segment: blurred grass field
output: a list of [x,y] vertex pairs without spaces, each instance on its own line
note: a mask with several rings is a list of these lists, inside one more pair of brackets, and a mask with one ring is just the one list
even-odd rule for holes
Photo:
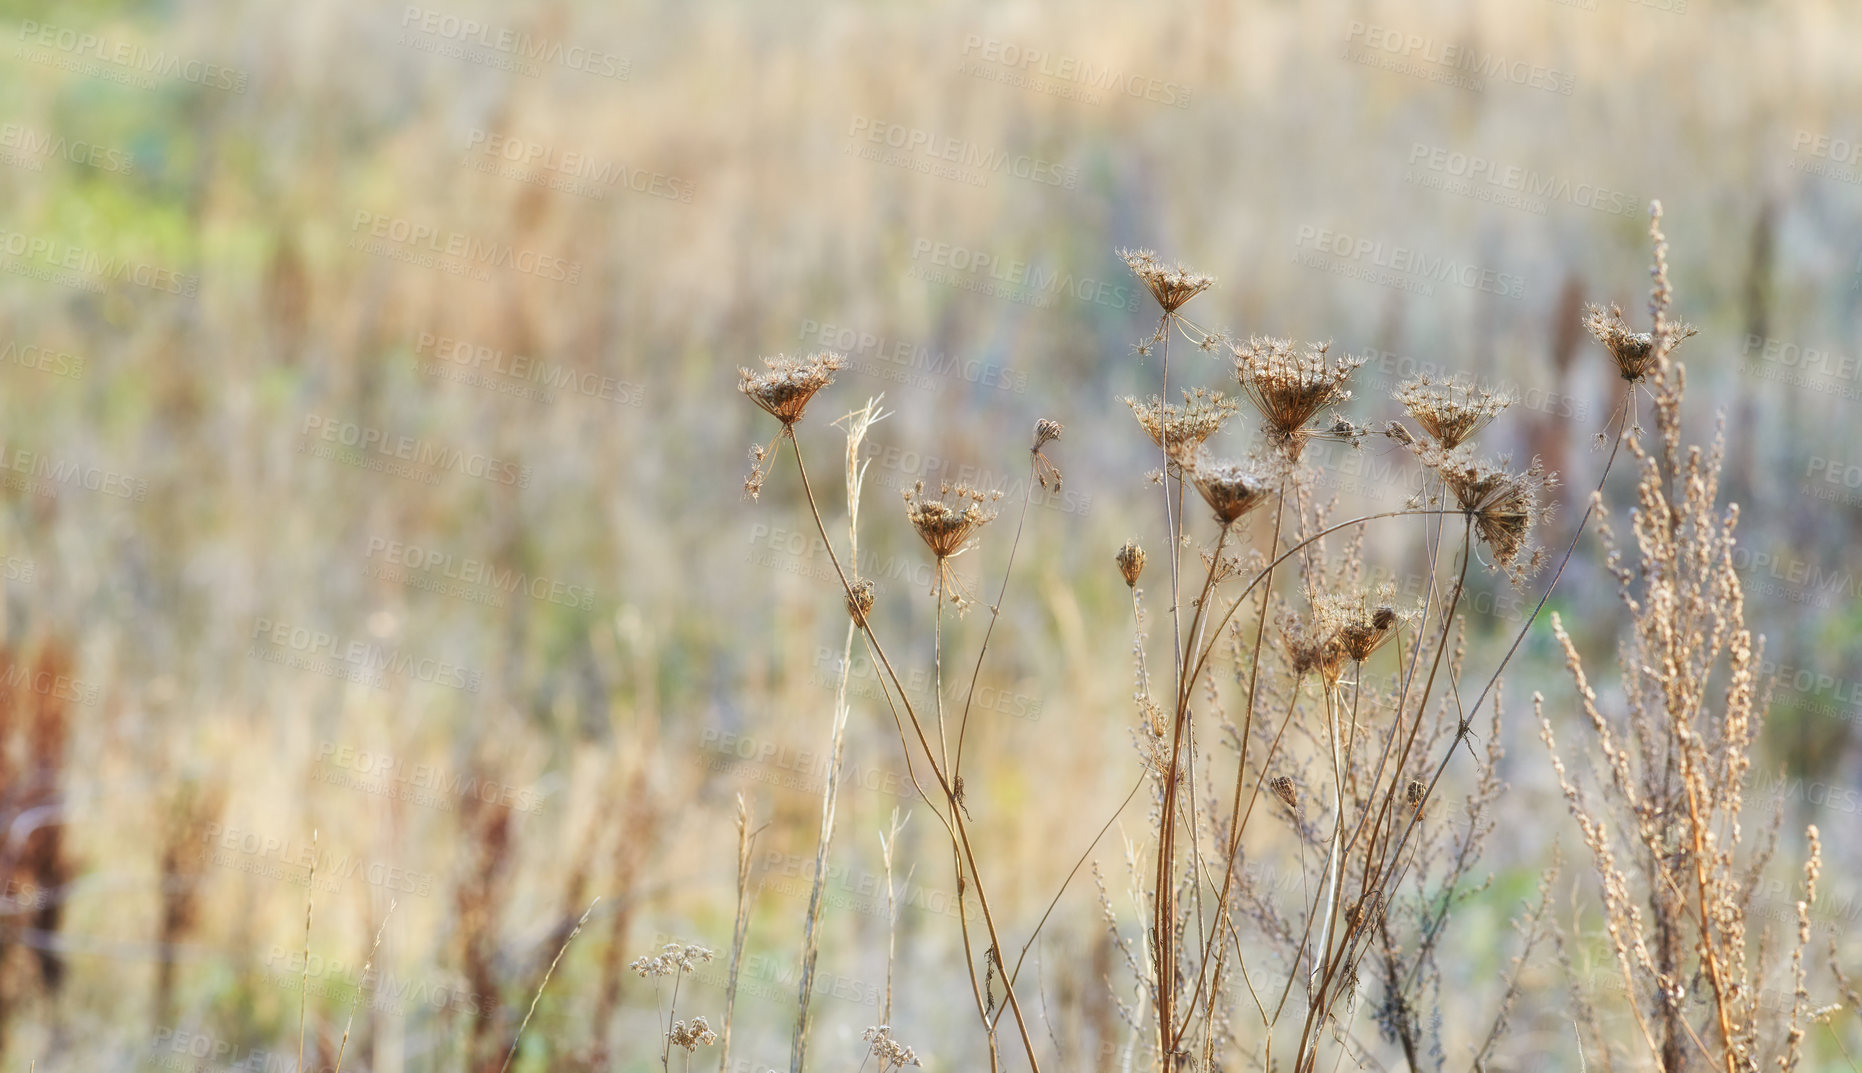
[[[1034,508],[991,663],[971,789],[1007,917],[1024,934],[1131,779],[1129,607],[1111,553],[1157,527],[1143,473],[1155,464],[1119,397],[1155,391],[1155,371],[1130,353],[1155,316],[1114,250],[1145,245],[1218,276],[1197,312],[1212,328],[1317,339],[1370,355],[1351,414],[1390,417],[1389,388],[1416,370],[1466,371],[1511,385],[1524,401],[1492,433],[1566,473],[1561,533],[1581,515],[1615,374],[1576,326],[1576,301],[1645,303],[1647,200],[1663,200],[1681,314],[1702,329],[1684,352],[1701,432],[1723,411],[1747,558],[1748,611],[1776,673],[1764,763],[1790,831],[1825,825],[1830,931],[1854,963],[1862,754],[1862,444],[1853,431],[1862,388],[1862,130],[1855,117],[1862,10],[1837,2],[1198,3],[741,5],[10,4],[0,23],[0,424],[7,667],[4,777],[8,914],[0,922],[0,1058],[44,1070],[294,1068],[296,1011],[307,980],[316,1062],[330,1065],[374,933],[394,900],[347,1061],[379,1071],[495,1068],[548,962],[591,897],[604,899],[546,992],[515,1069],[649,1068],[658,1062],[652,989],[621,969],[668,938],[729,947],[738,792],[767,820],[732,1055],[745,1071],[784,1066],[843,608],[789,473],[746,503],[747,447],[771,430],[733,385],[756,356],[834,347],[852,360],[802,430],[810,463],[831,474],[842,442],[826,422],[883,391],[862,551],[881,567],[880,620],[929,663],[929,573],[895,498],[916,480],[1018,481],[1033,420],[1058,418],[1067,491]],[[879,830],[913,801],[885,706],[856,688],[813,1047],[820,1065],[856,1064],[885,974]],[[938,843],[925,816],[907,830],[895,1024],[942,1068],[976,1068]],[[1462,918],[1452,985],[1478,995],[1507,962],[1506,921],[1569,829],[1533,734],[1509,718],[1508,822],[1486,861],[1496,882]],[[1062,1027],[1108,1024],[1096,906],[1081,883],[1042,940],[1042,990]],[[1517,1068],[1579,1068],[1556,972],[1543,966],[1505,1052]],[[1614,650],[1612,587],[1587,539],[1553,605],[1600,662]],[[1569,689],[1543,629],[1506,682],[1509,714]],[[1504,645],[1520,599],[1485,575],[1468,624],[1476,647]],[[1337,489],[1343,503],[1401,503],[1374,455]],[[963,568],[994,589],[1007,539],[994,531]],[[1443,1036],[1455,1049],[1486,1022],[1446,997]],[[695,980],[693,1011],[720,1013],[717,962]],[[1190,356],[1189,382],[1228,382],[1227,364]],[[982,621],[955,626],[955,650],[974,652]]]

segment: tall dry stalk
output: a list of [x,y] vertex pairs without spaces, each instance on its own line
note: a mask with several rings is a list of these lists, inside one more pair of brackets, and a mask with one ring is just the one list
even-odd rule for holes
[[862,593],[870,610],[871,586],[858,579],[858,535],[859,513],[866,463],[860,456],[865,437],[872,426],[889,415],[879,405],[883,395],[868,399],[864,406],[843,416],[835,423],[845,431],[845,486],[847,501],[847,556],[856,573],[850,592],[850,619],[845,635],[833,707],[827,769],[824,780],[815,865],[804,926],[796,1024],[792,1040],[791,1073],[802,1073],[806,1059],[810,1011],[830,848],[833,836],[839,793],[845,730],[850,711],[847,695],[858,618],[865,614],[857,605]]
[[746,943],[753,897],[750,886],[750,878],[753,842],[763,828],[751,829],[749,811],[741,793],[737,797],[737,827],[738,833],[736,906],[734,916],[731,950],[726,987],[725,1008],[721,1033],[719,1070],[723,1073],[728,1069],[732,1030],[741,962]]
[[1758,675],[1763,645],[1745,626],[1742,587],[1734,563],[1738,509],[1718,502],[1724,455],[1723,422],[1710,447],[1682,444],[1685,367],[1671,353],[1690,330],[1673,320],[1659,204],[1651,222],[1654,260],[1649,332],[1633,333],[1611,313],[1617,344],[1644,365],[1656,432],[1652,446],[1629,440],[1638,478],[1627,547],[1606,520],[1599,528],[1630,626],[1619,642],[1620,702],[1601,700],[1563,623],[1552,617],[1591,737],[1582,766],[1597,772],[1593,780],[1571,774],[1539,701],[1541,733],[1568,807],[1578,824],[1599,880],[1608,939],[1635,1024],[1652,1067],[1671,1073],[1700,1063],[1730,1073],[1755,1073],[1764,1064],[1789,1072],[1800,1060],[1807,1014],[1803,961],[1821,857],[1817,828],[1808,828],[1803,898],[1795,903],[1798,930],[1790,958],[1792,1000],[1781,1018],[1766,1013],[1762,938],[1748,933],[1754,895],[1770,849],[1742,852],[1743,791],[1765,708]]

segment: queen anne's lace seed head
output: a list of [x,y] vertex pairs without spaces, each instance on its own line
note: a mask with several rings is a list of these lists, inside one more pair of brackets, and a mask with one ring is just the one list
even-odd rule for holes
[[1180,264],[1170,264],[1159,260],[1152,250],[1119,250],[1121,258],[1152,295],[1166,314],[1173,314],[1194,297],[1211,287],[1215,282],[1212,276],[1195,272]]
[[1422,461],[1439,475],[1466,515],[1470,516],[1477,536],[1493,556],[1496,564],[1518,585],[1543,565],[1546,553],[1532,542],[1535,528],[1550,515],[1551,507],[1541,501],[1543,492],[1556,486],[1556,476],[1547,472],[1537,458],[1525,472],[1509,472],[1503,464],[1477,460],[1463,448],[1447,451],[1431,448],[1421,453]]
[[740,366],[739,390],[788,428],[800,419],[807,404],[819,390],[833,382],[835,372],[843,367],[844,361],[838,354],[821,352],[799,360],[780,356],[762,359],[767,371],[759,373]]
[[1236,377],[1262,415],[1265,432],[1290,457],[1297,458],[1304,439],[1313,434],[1306,426],[1322,409],[1348,400],[1352,395],[1345,385],[1352,373],[1363,363],[1364,358],[1350,356],[1328,361],[1329,344],[1308,344],[1299,352],[1291,340],[1255,337],[1245,345],[1234,349]]
[[881,1073],[888,1069],[900,1069],[906,1066],[922,1067],[922,1063],[912,1047],[903,1045],[891,1037],[889,1025],[871,1026],[863,1032],[861,1038],[869,1044],[869,1053],[878,1059]]
[[1193,483],[1215,515],[1217,521],[1225,527],[1230,525],[1261,505],[1273,494],[1268,481],[1250,467],[1233,461],[1213,462],[1204,461],[1194,464],[1190,472]]
[[1434,381],[1424,375],[1400,385],[1394,397],[1442,448],[1454,449],[1488,424],[1513,402],[1508,394],[1481,389],[1473,380],[1456,375],[1442,381]]

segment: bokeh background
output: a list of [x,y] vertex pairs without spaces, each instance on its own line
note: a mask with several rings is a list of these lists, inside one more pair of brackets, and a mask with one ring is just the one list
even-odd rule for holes
[[[1133,779],[1129,603],[1109,556],[1128,537],[1157,541],[1148,450],[1120,396],[1156,390],[1156,368],[1132,354],[1156,316],[1114,250],[1145,245],[1219,277],[1193,313],[1207,327],[1319,340],[1368,358],[1351,414],[1393,417],[1388,390],[1415,371],[1473,372],[1521,397],[1485,439],[1566,473],[1554,543],[1578,516],[1617,381],[1577,324],[1581,302],[1646,302],[1648,199],[1664,203],[1697,428],[1726,421],[1730,496],[1742,504],[1748,607],[1775,679],[1754,801],[1783,807],[1782,858],[1819,822],[1828,865],[1815,949],[1834,936],[1854,963],[1862,773],[1862,437],[1862,124],[1862,10],[1836,0],[1516,0],[1494,3],[423,4],[325,3],[8,3],[0,25],[0,549],[5,552],[0,1061],[44,1070],[295,1069],[299,1003],[308,1007],[307,1061],[327,1069],[354,1008],[346,1067],[390,1071],[494,1068],[568,927],[602,896],[539,1005],[518,1069],[657,1067],[656,993],[624,966],[670,939],[728,949],[736,894],[736,795],[760,824],[732,1068],[785,1068],[843,609],[787,464],[754,504],[741,496],[748,447],[774,429],[734,388],[740,363],[831,346],[851,359],[803,427],[803,446],[838,500],[836,416],[882,391],[862,548],[880,576],[880,615],[908,664],[929,666],[930,574],[896,500],[916,480],[965,479],[1019,490],[1033,420],[1060,419],[1066,494],[1038,497],[984,682],[968,791],[1009,929],[1023,935]],[[870,667],[858,667],[811,1048],[823,1069],[856,1066],[886,978],[881,830],[914,802]],[[1509,675],[1503,832],[1481,866],[1495,882],[1457,918],[1438,1031],[1451,1068],[1485,1029],[1513,943],[1507,921],[1572,834],[1524,701],[1542,688],[1556,719],[1571,717],[1569,684],[1541,627]],[[946,860],[924,814],[902,836],[894,1026],[940,1069],[976,1068]],[[1086,880],[1071,887],[1033,960],[1071,1069],[1113,1068],[1104,928]],[[1516,1068],[1579,1068],[1562,975],[1537,966],[1499,1057]],[[1614,648],[1615,595],[1587,538],[1554,602],[1604,667]],[[1340,503],[1402,505],[1399,458],[1336,453]],[[1478,570],[1470,644],[1490,655],[1529,604]],[[721,1015],[722,959],[687,982],[680,1010]],[[999,522],[963,569],[994,587],[1011,533]],[[1227,363],[1179,350],[1173,380],[1231,384]],[[1567,921],[1595,947],[1596,905],[1575,880]],[[1116,884],[1136,813],[1094,850]],[[970,615],[948,637],[972,653],[986,617]],[[1848,1068],[1826,1037],[1816,1060]]]

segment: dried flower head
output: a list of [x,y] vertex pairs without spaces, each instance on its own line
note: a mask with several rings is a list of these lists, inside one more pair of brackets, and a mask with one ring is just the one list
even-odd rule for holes
[[1202,387],[1182,391],[1183,405],[1166,404],[1156,395],[1145,402],[1129,396],[1124,399],[1153,443],[1161,448],[1168,446],[1173,472],[1180,472],[1181,459],[1189,458],[1238,411],[1238,403],[1222,392]]
[[1284,803],[1289,809],[1298,812],[1298,803],[1296,791],[1293,781],[1289,776],[1281,775],[1272,779],[1269,785],[1276,797]]
[[1036,422],[1032,450],[1036,477],[1043,488],[1052,487],[1056,492],[1061,488],[1062,475],[1043,451],[1045,445],[1060,438],[1065,427],[1059,422],[1044,418]]
[[1143,548],[1135,542],[1128,540],[1116,554],[1115,558],[1121,574],[1129,587],[1135,587],[1144,566],[1146,557]]
[[[1585,327],[1602,343],[1616,365],[1622,378],[1632,384],[1641,382],[1652,372],[1657,358],[1657,348],[1653,332],[1636,332],[1628,324],[1621,308],[1613,304],[1606,309],[1596,305],[1587,306],[1583,318]],[[1666,329],[1671,347],[1696,333],[1696,329],[1688,324],[1671,324]]]
[[719,1037],[711,1030],[703,1016],[696,1016],[689,1023],[682,1019],[674,1022],[669,1037],[671,1044],[686,1049],[689,1055],[697,1046],[713,1044]]
[[682,972],[688,973],[696,971],[697,963],[710,961],[715,955],[710,949],[699,946],[668,943],[663,946],[661,953],[653,957],[640,957],[630,964],[630,968],[643,978],[662,977]]
[[1273,494],[1269,482],[1246,465],[1232,461],[1214,462],[1203,461],[1193,464],[1191,477],[1198,491],[1214,512],[1216,520],[1224,526],[1229,526],[1265,502]]
[[1427,786],[1419,780],[1410,780],[1406,786],[1405,799],[1410,808],[1418,808],[1423,804],[1427,793]]
[[1353,371],[1363,364],[1364,359],[1350,356],[1327,362],[1328,344],[1307,344],[1304,352],[1297,352],[1291,340],[1255,337],[1244,346],[1234,349],[1236,378],[1263,415],[1265,430],[1292,455],[1297,455],[1301,440],[1309,433],[1305,425],[1325,407],[1348,400],[1352,395],[1344,386]]
[[1532,544],[1533,529],[1550,514],[1550,506],[1540,502],[1542,490],[1556,486],[1556,476],[1546,472],[1537,457],[1525,472],[1510,473],[1503,464],[1476,460],[1463,448],[1449,453],[1432,449],[1424,453],[1421,459],[1436,472],[1453,493],[1462,510],[1472,518],[1476,534],[1494,556],[1496,564],[1517,584],[1542,566],[1546,553]]
[[850,616],[856,625],[864,626],[875,603],[875,588],[871,579],[860,579],[851,584],[847,601],[847,605]]
[[913,1049],[891,1038],[889,1026],[882,1025],[869,1027],[862,1034],[862,1040],[869,1043],[869,1054],[879,1059],[881,1073],[888,1068],[898,1069],[907,1066],[923,1066]]
[[1282,639],[1294,674],[1299,677],[1309,673],[1318,673],[1327,685],[1335,685],[1341,676],[1345,659],[1345,652],[1336,632],[1321,619],[1310,626],[1297,614],[1290,614],[1280,625]]
[[1000,491],[986,492],[963,485],[941,484],[939,500],[927,498],[922,480],[903,493],[908,519],[937,560],[939,587],[959,609],[968,605],[969,597],[948,561],[963,552],[976,531],[995,517],[995,512],[985,509],[984,504],[1001,499]]
[[762,359],[768,371],[759,374],[741,366],[739,390],[788,428],[800,419],[807,404],[819,390],[833,382],[835,372],[843,367],[843,357],[830,352],[820,352],[799,360],[780,356]]
[[1211,276],[1195,272],[1180,264],[1170,264],[1160,261],[1153,251],[1121,249],[1119,255],[1134,274],[1147,288],[1166,314],[1173,314],[1194,297],[1211,287],[1215,281]]
[[1346,656],[1354,662],[1362,663],[1390,640],[1403,620],[1403,616],[1387,603],[1377,603],[1372,607],[1368,598],[1360,613],[1349,616],[1339,629],[1338,638]]
[[1472,379],[1456,375],[1442,381],[1432,381],[1426,374],[1400,385],[1394,397],[1441,447],[1451,449],[1458,446],[1489,423],[1513,402],[1508,394],[1481,389]]

